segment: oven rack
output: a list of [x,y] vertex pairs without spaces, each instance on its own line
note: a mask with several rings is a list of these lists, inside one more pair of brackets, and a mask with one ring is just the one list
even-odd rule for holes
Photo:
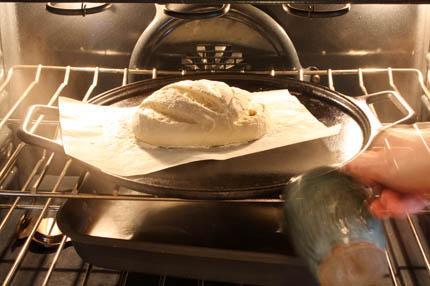
[[[10,203],[0,203],[0,210],[5,210],[6,214],[0,223],[0,235],[4,230],[6,225],[11,221],[14,213],[19,210],[35,210],[40,211],[36,221],[12,265],[6,277],[0,277],[3,285],[10,285],[23,260],[36,233],[38,226],[50,210],[56,212],[60,207],[62,200],[71,198],[90,199],[160,201],[191,201],[177,198],[161,198],[141,193],[130,195],[127,191],[124,195],[120,189],[114,190],[112,194],[91,194],[79,192],[79,179],[83,179],[87,172],[83,171],[72,190],[65,191],[60,189],[61,182],[66,178],[73,161],[68,158],[56,179],[50,191],[40,191],[39,187],[54,159],[55,154],[44,150],[40,158],[33,167],[23,186],[18,190],[4,187],[6,182],[16,173],[16,163],[26,144],[19,141],[15,146],[11,145],[7,150],[7,160],[0,165],[0,198],[5,197],[14,200]],[[3,117],[0,122],[0,129],[10,123],[20,122],[20,118],[12,118],[17,109],[22,107],[26,99],[32,96],[31,92],[41,81],[41,73],[64,72],[64,79],[58,86],[46,105],[53,105],[69,83],[69,79],[72,73],[83,73],[92,76],[92,82],[82,97],[82,101],[86,101],[93,96],[102,74],[109,74],[118,78],[122,85],[126,85],[129,75],[134,74],[143,75],[153,79],[159,76],[179,76],[193,73],[189,71],[138,70],[95,67],[50,66],[40,65],[18,65],[10,68],[0,82],[0,96],[8,89],[17,73],[21,71],[28,71],[34,73],[33,79]],[[312,81],[319,81],[324,77],[330,89],[335,90],[336,79],[343,76],[354,76],[359,88],[364,95],[368,95],[367,81],[376,75],[385,77],[390,88],[399,93],[399,89],[394,79],[399,75],[406,74],[415,78],[415,83],[425,98],[430,100],[430,96],[423,74],[415,68],[380,68],[336,69],[318,70],[278,71],[274,70],[262,71],[242,71],[242,73],[264,75],[275,77],[280,76],[294,76],[301,80],[310,77]],[[397,221],[390,219],[383,222],[388,241],[386,252],[390,277],[393,285],[409,285],[400,273],[405,269],[396,257],[399,243],[393,234]],[[416,216],[408,216],[406,222],[411,233],[415,246],[419,251],[422,262],[417,268],[426,271],[430,283],[430,262],[428,248],[419,227]],[[67,237],[63,236],[47,271],[42,285],[47,285],[65,246],[67,242]],[[242,203],[256,202],[257,203],[272,202],[282,203],[282,199],[246,199],[244,200],[228,200],[229,202]],[[44,120],[42,115],[33,124],[32,132]],[[90,274],[92,265],[88,265],[86,276]],[[429,215],[430,211],[423,211],[420,215]],[[27,198],[37,199],[28,203]],[[86,285],[86,277],[82,285]]]
[[[69,79],[72,73],[81,73],[92,74],[92,82],[85,93],[81,98],[84,103],[94,96],[94,91],[99,83],[100,74],[110,74],[120,78],[122,86],[126,85],[130,74],[144,75],[154,79],[160,76],[181,76],[194,73],[186,70],[178,71],[166,71],[154,69],[150,70],[119,69],[92,67],[52,66],[34,65],[18,65],[10,68],[0,85],[0,97],[10,84],[15,74],[21,70],[29,70],[34,72],[34,79],[28,85],[25,90],[12,105],[0,121],[0,129],[9,124],[22,124],[21,118],[12,118],[17,109],[23,106],[24,100],[31,97],[31,92],[41,81],[41,74],[56,71],[64,71],[64,79],[47,103],[39,103],[50,106],[54,105],[64,89],[69,83]],[[380,75],[385,75],[389,87],[394,91],[401,94],[394,80],[394,74],[408,74],[413,76],[426,101],[430,101],[430,91],[427,89],[423,74],[418,69],[404,68],[391,68],[365,68],[336,70],[332,69],[322,70],[307,70],[303,69],[291,71],[278,71],[274,70],[262,71],[242,71],[242,73],[272,76],[294,76],[303,81],[306,77],[310,77],[312,81],[319,82],[324,75],[327,79],[327,85],[331,90],[335,90],[335,76],[357,76],[357,83],[363,95],[369,95],[365,82],[365,76]],[[30,182],[19,190],[11,190],[1,187],[0,196],[27,197],[56,198],[109,199],[132,200],[179,201],[183,199],[173,198],[161,198],[146,194],[133,192],[132,196],[128,190],[123,193],[121,188],[110,194],[97,194],[79,193],[79,188],[75,187],[69,192],[58,192],[58,188],[71,165],[72,160],[67,161],[57,181],[53,186],[57,186],[49,192],[38,190],[38,186],[44,178],[46,172],[55,155],[45,150],[32,174],[33,178],[45,159],[49,163],[43,167],[41,174],[33,185],[29,186]],[[15,148],[9,145],[7,159],[0,167],[0,186],[2,186],[14,170],[14,166],[26,143],[20,141]],[[232,202],[247,202],[252,201],[267,202],[282,201],[277,199],[247,199],[243,200],[228,200]],[[58,123],[50,121],[43,121],[44,117],[42,114],[33,124],[30,132],[34,132],[41,122]],[[85,176],[83,172],[81,179]]]

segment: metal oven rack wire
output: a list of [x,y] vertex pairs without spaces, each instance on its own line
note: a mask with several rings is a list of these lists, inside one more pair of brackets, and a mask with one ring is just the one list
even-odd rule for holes
[[[54,159],[55,154],[44,150],[40,158],[36,162],[20,190],[0,189],[0,198],[7,197],[12,202],[0,204],[0,211],[4,212],[0,222],[0,235],[5,231],[6,225],[11,223],[14,211],[23,210],[35,210],[39,211],[36,221],[29,231],[28,235],[20,248],[5,277],[0,277],[3,285],[11,285],[13,280],[29,250],[30,244],[34,238],[39,225],[49,212],[58,210],[62,200],[71,198],[127,200],[183,201],[182,199],[170,198],[159,198],[143,194],[132,195],[124,194],[117,190],[110,194],[97,194],[79,193],[79,183],[69,192],[60,191],[60,186],[72,164],[72,159],[67,159],[50,191],[39,190],[40,184],[47,172]],[[92,81],[81,100],[86,101],[92,96],[100,80],[100,75],[109,75],[117,77],[123,85],[127,84],[128,74],[139,74],[154,78],[164,75],[182,76],[190,71],[173,71],[116,69],[109,68],[30,65],[18,65],[10,68],[0,84],[0,94],[8,89],[16,73],[22,71],[34,73],[34,78],[17,98],[0,122],[0,129],[11,121],[19,121],[19,118],[11,118],[14,113],[31,94],[32,90],[41,82],[41,73],[64,72],[64,78],[50,98],[48,105],[53,105],[66,87],[72,74],[86,74],[92,77]],[[246,71],[246,73],[263,74],[274,77],[279,76],[294,76],[304,81],[305,77],[321,78],[325,79],[329,88],[335,91],[335,80],[344,76],[356,76],[356,83],[364,95],[368,93],[364,79],[369,80],[376,75],[385,77],[388,84],[391,89],[399,92],[393,75],[401,76],[406,74],[415,78],[416,83],[425,98],[430,99],[430,93],[426,87],[425,79],[420,71],[416,69],[400,68],[358,68],[360,69],[331,70],[315,70],[279,71],[274,70],[254,72]],[[396,259],[394,242],[389,239],[394,224],[393,220],[386,220],[384,224],[387,236],[387,242],[386,256],[388,261],[390,277],[393,285],[407,285],[399,273],[402,271],[400,264]],[[412,242],[419,251],[422,264],[430,284],[430,262],[427,245],[423,238],[415,216],[408,216],[406,221],[409,226],[413,238]],[[4,183],[14,170],[14,167],[26,144],[21,141],[8,151],[7,159],[0,167],[0,186]],[[47,268],[44,269],[44,278],[41,285],[48,285],[68,240],[67,236],[63,235]],[[81,285],[87,285],[88,277],[93,271],[92,265],[86,265]],[[118,285],[124,285],[128,273],[119,271]],[[32,129],[33,132],[43,120],[43,114],[35,122]],[[281,199],[262,199],[253,201],[275,201],[282,202]],[[423,211],[419,216],[430,216],[430,211]],[[38,198],[37,203],[33,200],[28,203],[24,200],[29,198]],[[159,285],[164,285],[165,277],[160,277]],[[248,200],[234,200],[236,204],[250,201]],[[199,285],[204,285],[204,281],[199,281]],[[81,173],[81,177],[85,175],[85,171]]]

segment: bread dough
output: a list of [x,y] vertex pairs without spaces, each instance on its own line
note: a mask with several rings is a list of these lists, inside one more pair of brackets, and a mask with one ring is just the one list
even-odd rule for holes
[[225,83],[216,81],[202,80],[193,81],[187,80],[168,85],[156,91],[141,103],[133,117],[132,126],[136,138],[148,144],[166,147],[207,147],[243,143],[260,138],[266,134],[268,127],[268,115],[264,105],[260,103],[253,103],[251,93],[242,89],[231,87]]

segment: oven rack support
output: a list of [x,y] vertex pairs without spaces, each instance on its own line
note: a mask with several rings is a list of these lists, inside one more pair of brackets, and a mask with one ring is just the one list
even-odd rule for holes
[[[57,211],[60,206],[53,200],[75,198],[90,199],[127,200],[176,201],[174,202],[191,201],[175,198],[160,198],[144,194],[122,194],[120,187],[111,194],[91,194],[79,192],[79,180],[71,191],[60,191],[59,188],[67,173],[72,163],[71,159],[67,160],[53,186],[50,191],[40,191],[39,187],[54,159],[56,154],[43,150],[40,158],[33,167],[21,190],[7,189],[0,189],[0,196],[14,199],[12,204],[0,204],[0,210],[8,210],[0,223],[0,234],[11,218],[14,211],[22,209],[28,210],[32,209],[41,211],[37,220],[8,273],[6,277],[0,277],[3,286],[10,285],[24,258],[33,239],[38,226],[48,211]],[[8,89],[16,74],[20,71],[27,71],[34,72],[34,78],[0,121],[0,129],[11,122],[20,122],[20,118],[12,118],[15,111],[23,105],[26,99],[32,96],[31,91],[40,83],[42,74],[53,72],[64,72],[64,79],[58,86],[46,105],[54,105],[64,89],[68,86],[71,73],[84,73],[92,75],[92,82],[82,97],[82,101],[87,101],[93,94],[99,83],[100,75],[109,74],[119,78],[122,85],[126,85],[129,74],[145,75],[152,79],[161,76],[181,76],[192,72],[186,71],[138,70],[95,67],[50,66],[38,65],[18,65],[10,68],[0,84],[0,96]],[[413,76],[423,95],[430,100],[430,93],[427,88],[422,73],[415,68],[382,68],[334,69],[320,70],[277,71],[273,70],[263,71],[241,71],[245,73],[264,75],[273,77],[282,76],[294,76],[301,80],[308,76],[326,77],[329,89],[335,90],[335,79],[342,76],[355,76],[359,87],[363,94],[369,94],[364,79],[373,75],[384,75],[391,89],[400,93],[394,79],[394,75],[405,74]],[[22,154],[26,143],[20,142],[8,153],[7,160],[0,167],[0,187],[14,171],[18,159]],[[408,216],[407,221],[417,244],[430,279],[430,261],[428,251],[416,222],[413,216]],[[393,285],[403,285],[399,279],[399,271],[396,266],[392,248],[389,242],[386,252],[390,275]],[[66,242],[68,237],[63,236],[48,270],[42,285],[47,285]],[[229,200],[229,202],[242,203],[256,202],[254,203],[274,202],[283,203],[282,199],[250,199],[246,200]],[[43,203],[20,203],[27,197],[40,199]],[[35,131],[38,125],[42,122],[45,116],[41,115],[33,125],[32,131]],[[386,230],[392,226],[392,220],[387,220],[384,224]],[[421,215],[429,215],[430,211],[424,211]],[[87,276],[91,271],[91,265],[87,269]],[[81,173],[81,179],[86,175],[85,171]]]

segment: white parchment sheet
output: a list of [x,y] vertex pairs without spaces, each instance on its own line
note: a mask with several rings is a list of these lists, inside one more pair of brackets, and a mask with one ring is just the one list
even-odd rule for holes
[[67,98],[60,97],[59,102],[61,131],[63,144],[66,154],[112,174],[124,176],[142,175],[179,165],[195,161],[212,159],[217,160],[223,160],[306,141],[334,135],[339,132],[340,126],[327,127],[316,119],[299,101],[286,90],[276,90],[270,91],[253,93],[253,101],[264,103],[270,115],[271,131],[259,140],[240,145],[206,148],[168,148],[156,147],[137,141],[134,136],[131,125],[131,119],[137,107],[124,108],[89,104]]

